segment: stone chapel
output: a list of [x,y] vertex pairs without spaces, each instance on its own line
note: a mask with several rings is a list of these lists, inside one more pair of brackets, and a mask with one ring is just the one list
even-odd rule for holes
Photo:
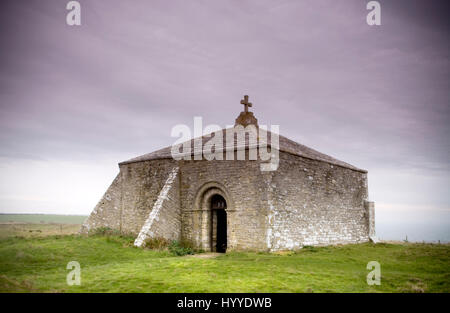
[[[258,121],[249,109],[252,105],[246,95],[241,102],[245,107],[235,122],[235,129],[245,130],[243,138],[233,133],[234,129],[227,129],[187,141],[181,146],[189,148],[179,157],[174,157],[172,145],[168,147],[119,163],[119,172],[97,205],[82,226],[81,233],[89,233],[100,227],[106,227],[136,236],[135,246],[143,246],[147,238],[160,238],[189,241],[196,247],[205,251],[224,252],[234,250],[270,251],[298,249],[306,245],[327,245],[366,242],[375,238],[374,203],[368,201],[367,171],[363,170],[269,131],[262,133]],[[233,141],[224,143],[224,149],[213,148],[215,154],[225,157],[213,159],[204,154],[195,155],[195,144],[205,145],[213,138],[225,141],[227,130],[231,131]],[[268,159],[250,157],[253,152],[263,148],[278,158],[276,166],[271,170],[262,170]],[[253,144],[252,138],[258,138],[257,145]],[[236,157],[241,152],[245,159]],[[235,156],[230,160],[224,156]]]

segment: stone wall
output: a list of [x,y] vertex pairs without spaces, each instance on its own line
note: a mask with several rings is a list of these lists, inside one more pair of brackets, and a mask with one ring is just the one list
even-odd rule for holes
[[375,242],[377,241],[375,227],[375,206],[374,202],[370,201],[365,201],[364,203],[366,211],[366,218],[368,227],[369,239]]
[[157,220],[152,223],[150,236],[185,239],[206,250],[210,249],[211,224],[212,220],[208,205],[208,198],[215,193],[221,194],[227,202],[227,242],[228,250],[250,250],[271,251],[300,248],[305,245],[320,245],[363,242],[369,240],[369,232],[374,226],[370,219],[372,212],[363,205],[367,197],[367,173],[307,158],[300,157],[280,151],[280,163],[277,171],[263,173],[260,169],[260,161],[217,161],[195,160],[178,162],[171,159],[163,159],[124,164],[120,165],[120,172],[83,226],[81,231],[85,232],[100,227],[109,227],[127,233],[139,234],[145,222],[150,216],[171,172],[178,166],[177,176],[160,207]]
[[177,177],[179,171],[179,167],[174,167],[168,176],[164,186],[161,190],[155,203],[150,213],[141,229],[139,234],[136,239],[134,244],[139,247],[142,246],[147,238],[164,238],[168,240],[179,240],[181,232],[181,217],[180,210],[179,187],[179,181]]
[[138,234],[149,215],[168,176],[171,171],[176,165],[176,161],[169,159],[154,160],[120,165],[120,172],[114,181],[82,227],[81,232],[86,233],[93,229],[101,227],[107,227],[121,231],[123,233]]
[[363,203],[367,198],[367,174],[346,168],[310,159],[297,157],[287,153],[280,153],[280,168],[271,174],[267,182],[270,193],[269,201],[267,243],[270,250],[294,249],[306,245],[322,245],[344,243],[352,243],[368,241],[368,227],[366,210]]
[[120,172],[115,178],[88,218],[85,221],[81,227],[80,232],[85,234],[95,229],[103,227],[107,227],[119,230],[120,228],[121,217],[122,177]]
[[194,243],[199,247],[205,248],[204,243],[208,241],[210,235],[209,226],[210,216],[207,207],[200,207],[196,202],[203,192],[202,187],[209,184],[225,193],[223,195],[227,203],[227,244],[228,250],[266,250],[265,242],[266,224],[265,220],[266,212],[266,187],[262,178],[264,174],[260,171],[259,162],[255,161],[202,161],[184,161],[180,168],[180,191],[182,219],[182,237]]
[[142,227],[149,215],[171,171],[176,165],[176,161],[169,159],[155,160],[126,164],[120,166],[122,177],[122,204],[121,225],[120,230],[125,233],[139,234]]

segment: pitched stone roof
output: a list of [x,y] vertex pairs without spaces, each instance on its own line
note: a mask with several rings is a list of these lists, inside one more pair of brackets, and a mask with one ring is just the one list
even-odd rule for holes
[[[279,135],[279,151],[306,158],[323,162],[357,171],[366,173],[367,171],[356,167],[345,162],[336,159],[306,146],[293,141],[283,136]],[[118,164],[121,165],[151,160],[172,158],[171,150],[173,146],[169,146],[159,150],[133,158]],[[245,142],[238,142],[236,138],[235,139],[233,148],[231,145],[227,146],[225,145],[226,137],[226,129],[221,129],[222,136],[226,150],[231,149],[235,150],[249,147],[248,142],[248,137],[246,135]],[[272,133],[267,130],[267,146],[271,146]],[[202,146],[213,137],[210,136],[215,133],[202,137]],[[194,139],[190,139],[191,151],[194,151]],[[260,138],[258,146],[264,143]]]

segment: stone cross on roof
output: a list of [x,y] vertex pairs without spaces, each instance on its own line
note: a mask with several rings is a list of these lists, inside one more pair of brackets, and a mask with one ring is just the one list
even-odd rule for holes
[[247,114],[248,110],[248,107],[252,107],[252,103],[248,102],[249,95],[248,97],[248,95],[244,95],[244,99],[239,102],[245,106],[245,111]]
[[245,95],[243,100],[239,102],[245,106],[245,108],[244,112],[241,112],[235,122],[235,126],[237,125],[241,125],[245,127],[251,124],[256,126],[257,128],[258,126],[257,119],[254,117],[253,112],[249,112],[247,108],[252,107],[252,103],[248,102],[248,95]]

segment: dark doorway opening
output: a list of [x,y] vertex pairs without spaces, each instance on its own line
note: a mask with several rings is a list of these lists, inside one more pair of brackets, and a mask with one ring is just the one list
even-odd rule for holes
[[217,210],[217,236],[216,251],[218,252],[225,253],[227,248],[227,226],[226,211],[222,209],[223,210]]
[[212,227],[211,245],[212,251],[218,252],[225,253],[227,248],[227,224],[226,203],[225,199],[219,195],[214,195],[211,200],[212,221],[211,225]]

